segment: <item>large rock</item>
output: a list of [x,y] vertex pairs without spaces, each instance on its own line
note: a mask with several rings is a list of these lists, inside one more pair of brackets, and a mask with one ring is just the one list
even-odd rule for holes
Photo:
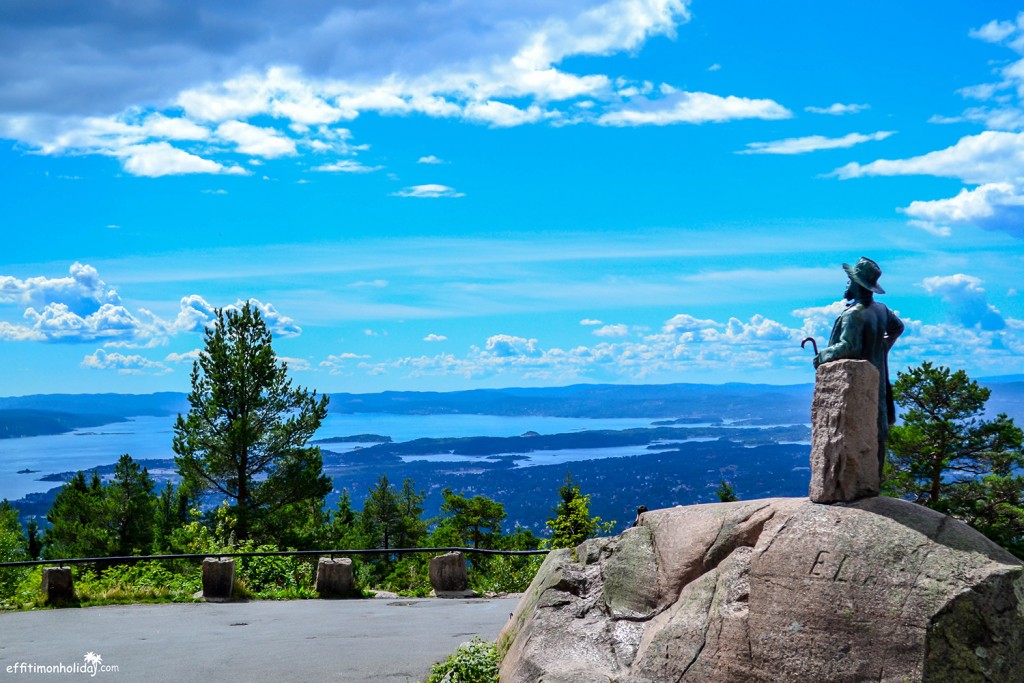
[[431,559],[428,570],[429,580],[435,593],[439,597],[460,596],[468,590],[468,577],[464,555],[460,552],[450,552]]
[[830,507],[801,499],[777,499],[680,507],[644,513],[639,525],[614,538],[589,540],[575,549],[551,552],[499,638],[502,683],[617,681],[623,683],[674,681],[799,682],[1024,681],[1024,566],[1011,555],[964,524],[929,509],[897,499],[876,497]]
[[203,560],[201,577],[202,581],[202,596],[206,602],[226,602],[232,599],[233,593],[235,570],[235,562],[233,558],[217,557],[208,557]]
[[325,598],[342,597],[348,596],[353,592],[354,582],[353,564],[351,558],[332,558],[320,557],[318,563],[315,584],[315,589],[320,596]]
[[42,591],[47,604],[52,605],[62,605],[76,602],[72,572],[71,567],[45,567],[42,573]]
[[880,485],[878,467],[878,412],[879,372],[870,362],[861,360],[840,360],[820,365],[817,370],[814,395],[812,405],[812,431],[810,500],[821,503],[846,502],[880,494]]

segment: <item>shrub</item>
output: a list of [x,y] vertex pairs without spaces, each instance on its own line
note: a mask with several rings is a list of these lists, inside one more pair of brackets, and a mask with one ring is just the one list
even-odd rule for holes
[[477,637],[470,642],[462,645],[442,662],[434,665],[425,683],[498,683],[498,657],[494,643],[486,642]]

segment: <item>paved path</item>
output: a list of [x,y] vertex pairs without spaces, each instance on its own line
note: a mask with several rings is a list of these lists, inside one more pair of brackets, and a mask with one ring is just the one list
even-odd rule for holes
[[[196,681],[215,683],[222,681],[393,681],[403,683],[423,680],[433,664],[476,635],[493,641],[517,604],[516,598],[459,600],[401,599],[260,601],[223,604],[200,603],[93,607],[89,608],[0,613],[0,681],[93,681],[124,682]],[[91,679],[88,673],[9,673],[7,667],[19,664],[82,666],[87,651],[102,656],[102,666],[117,666],[117,672],[99,670]]]

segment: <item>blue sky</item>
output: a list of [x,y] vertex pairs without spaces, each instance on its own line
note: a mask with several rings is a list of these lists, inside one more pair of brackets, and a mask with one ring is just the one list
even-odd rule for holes
[[230,2],[67,3],[14,0],[0,10],[0,191],[4,248],[0,255],[0,393],[187,390],[189,369],[213,309],[255,299],[273,326],[276,347],[300,383],[323,391],[434,390],[591,382],[811,382],[810,352],[798,348],[803,336],[827,337],[847,279],[840,266],[865,254],[882,264],[885,300],[909,325],[892,356],[897,368],[931,359],[981,376],[1024,372],[1024,36],[1024,14],[1008,3],[603,1],[521,2],[253,3],[243,12]]

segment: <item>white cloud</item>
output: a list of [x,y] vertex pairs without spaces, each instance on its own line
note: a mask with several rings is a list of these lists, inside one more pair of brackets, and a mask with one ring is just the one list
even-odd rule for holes
[[433,155],[429,155],[420,157],[417,161],[418,164],[427,164],[431,165],[444,164],[445,162],[437,156]]
[[681,123],[695,124],[753,118],[770,120],[790,118],[793,113],[773,100],[763,99],[752,99],[734,96],[723,97],[705,92],[671,92],[663,99],[651,100],[641,97],[629,105],[602,115],[597,119],[597,124],[613,126],[666,125]]
[[[240,14],[204,5],[201,10],[210,30],[180,31],[176,22],[161,23],[158,18],[193,11],[191,1],[155,0],[140,14],[104,10],[106,0],[85,7],[73,41],[65,40],[66,24],[44,14],[23,17],[25,29],[7,47],[13,96],[0,111],[0,135],[50,154],[103,154],[120,158],[127,173],[151,177],[192,173],[248,174],[223,154],[239,153],[265,158],[294,156],[304,152],[349,154],[367,147],[350,143],[351,132],[336,125],[370,112],[385,116],[425,115],[500,127],[549,122],[553,125],[586,122],[617,126],[723,122],[743,118],[774,119],[791,117],[790,111],[773,100],[681,91],[665,83],[657,89],[647,80],[630,81],[603,73],[573,73],[563,66],[573,56],[601,57],[636,50],[654,36],[674,37],[677,26],[689,20],[688,0],[569,0],[554,4],[487,2],[445,6],[399,1],[358,7],[316,2],[299,12],[287,12],[270,2]],[[323,172],[366,172],[379,169],[350,160],[316,166]],[[46,55],[48,80],[38,82],[39,55]],[[416,193],[411,187],[400,196],[460,196]],[[420,164],[441,162],[432,155],[420,158]],[[137,60],[137,50],[145,50],[147,60]],[[202,140],[201,147],[180,144]],[[93,112],[120,112],[106,117]]]
[[215,161],[203,158],[172,146],[168,143],[163,141],[142,145],[131,145],[115,151],[115,156],[121,157],[124,169],[134,175],[149,177],[159,177],[169,175],[200,174],[215,174],[248,175],[248,171],[236,165],[227,166]]
[[81,363],[82,367],[101,370],[108,369],[115,369],[121,374],[153,374],[157,375],[169,373],[171,369],[161,363],[150,360],[140,355],[126,355],[115,352],[109,353],[102,349],[98,349],[92,354],[86,355]]
[[368,173],[381,170],[383,166],[366,166],[357,161],[345,159],[347,160],[340,160],[336,162],[319,166],[313,168],[313,171],[326,172],[363,173]]
[[838,138],[829,138],[817,135],[795,138],[791,138],[768,142],[756,142],[747,144],[747,149],[736,152],[740,154],[775,154],[788,155],[808,153],[821,150],[847,148],[866,142],[883,140],[895,133],[892,131],[881,131],[870,134],[851,133]]
[[445,197],[456,198],[465,196],[464,193],[459,192],[453,188],[445,185],[437,184],[423,184],[405,188],[392,194],[399,197],[428,198],[438,198]]
[[708,67],[707,71],[714,72],[718,71],[722,68],[720,64],[716,63]]
[[389,283],[387,280],[381,279],[376,279],[368,281],[357,281],[347,285],[352,288],[383,288],[388,287]]
[[940,296],[947,305],[951,322],[967,327],[976,327],[982,330],[991,331],[1003,330],[1007,325],[1000,311],[987,302],[981,279],[960,273],[948,276],[937,276],[924,279],[920,284],[930,295]]
[[170,353],[164,358],[164,362],[174,363],[179,364],[184,363],[191,364],[196,361],[198,361],[203,354],[202,350],[197,348],[184,353]]
[[919,227],[939,230],[941,234],[949,234],[949,225],[973,224],[986,229],[1003,231],[1024,238],[1024,193],[1017,184],[1004,182],[984,184],[969,190],[965,188],[952,198],[927,201],[917,200],[900,210],[917,220],[911,222]]
[[300,372],[312,370],[312,365],[308,359],[283,356],[279,356],[278,360],[285,363],[290,371],[300,371]]
[[595,336],[604,337],[615,337],[619,338],[629,336],[629,329],[627,325],[623,324],[616,324],[614,325],[606,325],[592,331]]
[[973,29],[968,33],[971,37],[983,40],[987,42],[998,43],[1003,41],[1018,30],[1017,26],[1014,22],[993,20],[977,29]]
[[430,342],[440,342],[447,341],[447,337],[443,335],[439,335],[434,333],[431,333],[424,337],[423,341]]
[[852,104],[834,103],[827,107],[809,106],[804,108],[806,112],[818,114],[839,116],[840,115],[855,114],[869,109],[871,105],[863,104]]
[[103,281],[94,267],[76,261],[69,268],[69,276],[63,278],[31,277],[23,280],[10,276],[0,276],[0,303],[17,303],[25,305],[44,306],[51,303],[62,303],[75,313],[93,312],[102,304],[120,305],[121,300],[117,292]]
[[587,318],[583,318],[579,323],[580,325],[587,326],[598,326],[603,324],[602,320]]
[[1024,175],[1024,133],[1014,133],[995,131],[985,131],[979,134],[963,137],[953,146],[908,159],[889,160],[883,159],[865,164],[851,163],[837,169],[833,173],[841,179],[874,176],[927,175],[958,178],[967,183],[997,183]]
[[216,130],[216,135],[223,140],[234,143],[239,153],[266,158],[296,155],[296,144],[274,128],[258,127],[244,122],[231,120],[220,124]]

